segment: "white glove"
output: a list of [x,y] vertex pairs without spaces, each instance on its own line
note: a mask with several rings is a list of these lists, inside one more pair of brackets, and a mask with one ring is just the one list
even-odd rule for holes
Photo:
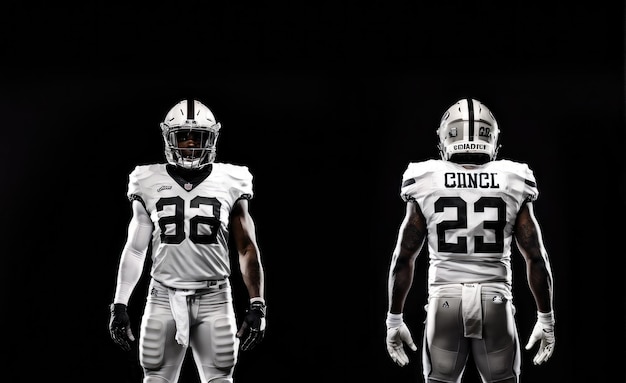
[[386,323],[387,327],[386,336],[386,344],[388,353],[394,362],[400,366],[404,366],[409,363],[409,359],[404,349],[404,342],[411,350],[416,351],[417,347],[414,343],[408,328],[402,319],[402,314],[394,314],[388,313]]
[[546,313],[538,312],[538,318],[525,349],[528,350],[532,348],[535,343],[539,340],[541,341],[538,352],[533,359],[533,364],[538,365],[548,360],[553,353],[555,342],[554,330],[555,322],[553,311]]

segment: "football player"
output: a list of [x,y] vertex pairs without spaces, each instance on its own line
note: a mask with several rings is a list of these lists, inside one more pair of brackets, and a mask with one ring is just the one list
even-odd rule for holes
[[539,341],[539,348],[533,360],[535,364],[545,363],[551,356],[555,346],[552,277],[549,259],[533,209],[538,192],[534,174],[527,164],[497,158],[499,127],[494,116],[486,105],[475,99],[461,99],[448,108],[442,117],[438,130],[440,159],[409,163],[402,177],[401,197],[406,203],[405,215],[400,227],[391,260],[388,278],[388,303],[386,343],[388,353],[394,362],[403,367],[410,361],[404,345],[414,352],[417,347],[403,318],[405,301],[413,280],[415,261],[426,242],[429,256],[428,295],[422,353],[423,376],[426,382],[460,382],[471,352],[483,382],[519,382],[521,359],[512,293],[511,247],[514,240],[525,261],[529,286],[536,304],[537,321],[525,348],[530,349]]
[[[139,340],[139,358],[144,374],[144,383],[177,382],[187,348],[191,347],[201,382],[231,382],[239,350],[251,350],[263,340],[265,329],[264,275],[253,219],[249,213],[248,202],[253,196],[253,177],[246,166],[215,162],[216,144],[221,126],[209,108],[197,100],[183,100],[171,108],[160,125],[164,143],[166,163],[136,166],[129,176],[127,195],[132,207],[132,217],[129,223],[126,242],[121,253],[109,325],[111,338],[124,350],[130,350],[135,337],[131,329],[127,307],[129,299],[141,276],[146,256],[151,245],[150,281],[145,309],[141,321]],[[228,243],[231,233],[238,253],[240,269],[250,299],[249,308],[238,331],[236,323],[230,279],[231,272]]]

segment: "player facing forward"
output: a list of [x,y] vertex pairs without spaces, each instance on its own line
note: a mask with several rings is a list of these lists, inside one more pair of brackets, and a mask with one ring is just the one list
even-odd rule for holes
[[[130,174],[127,195],[132,207],[132,217],[128,226],[127,239],[121,254],[109,324],[111,339],[124,350],[130,350],[134,338],[126,308],[141,275],[148,250],[152,244],[150,280],[146,305],[141,321],[139,344],[139,356],[144,375],[143,383],[177,382],[187,348],[191,347],[201,382],[231,382],[239,350],[253,349],[263,338],[265,329],[264,274],[253,220],[248,209],[248,202],[253,196],[253,177],[246,166],[215,162],[217,140],[221,126],[209,108],[197,100],[183,100],[170,109],[161,125],[167,163],[136,166]],[[237,332],[230,279],[231,271],[229,249],[230,234],[237,249],[240,269],[250,300],[249,309]]]
[[525,261],[528,283],[536,304],[537,321],[525,348],[529,349],[539,340],[539,348],[533,360],[535,364],[542,364],[552,356],[555,342],[552,279],[550,264],[533,208],[538,192],[534,173],[526,164],[497,158],[499,128],[493,115],[483,103],[474,99],[460,99],[445,112],[438,128],[440,159],[410,163],[403,174],[400,197],[406,202],[405,216],[400,226],[396,244],[392,255],[388,277],[387,352],[400,367],[410,362],[404,344],[414,351],[418,349],[403,318],[405,301],[413,280],[415,262],[425,242],[429,253],[428,296],[422,354],[424,382],[460,382],[471,352],[483,382],[519,382],[521,365],[520,349],[512,291],[511,247],[514,240]]

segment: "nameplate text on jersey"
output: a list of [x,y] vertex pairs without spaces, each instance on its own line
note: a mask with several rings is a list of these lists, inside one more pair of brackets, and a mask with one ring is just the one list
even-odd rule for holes
[[500,186],[496,179],[497,173],[475,173],[453,172],[446,172],[444,175],[444,184],[446,188],[499,188]]

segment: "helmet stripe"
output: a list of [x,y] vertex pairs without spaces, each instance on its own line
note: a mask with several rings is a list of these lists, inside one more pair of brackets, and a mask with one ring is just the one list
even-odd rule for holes
[[474,115],[473,100],[469,98],[466,101],[468,106],[469,122],[469,141],[473,141],[474,139]]
[[187,101],[187,120],[194,120],[195,118],[194,104],[195,104],[194,100],[190,99],[188,100]]

